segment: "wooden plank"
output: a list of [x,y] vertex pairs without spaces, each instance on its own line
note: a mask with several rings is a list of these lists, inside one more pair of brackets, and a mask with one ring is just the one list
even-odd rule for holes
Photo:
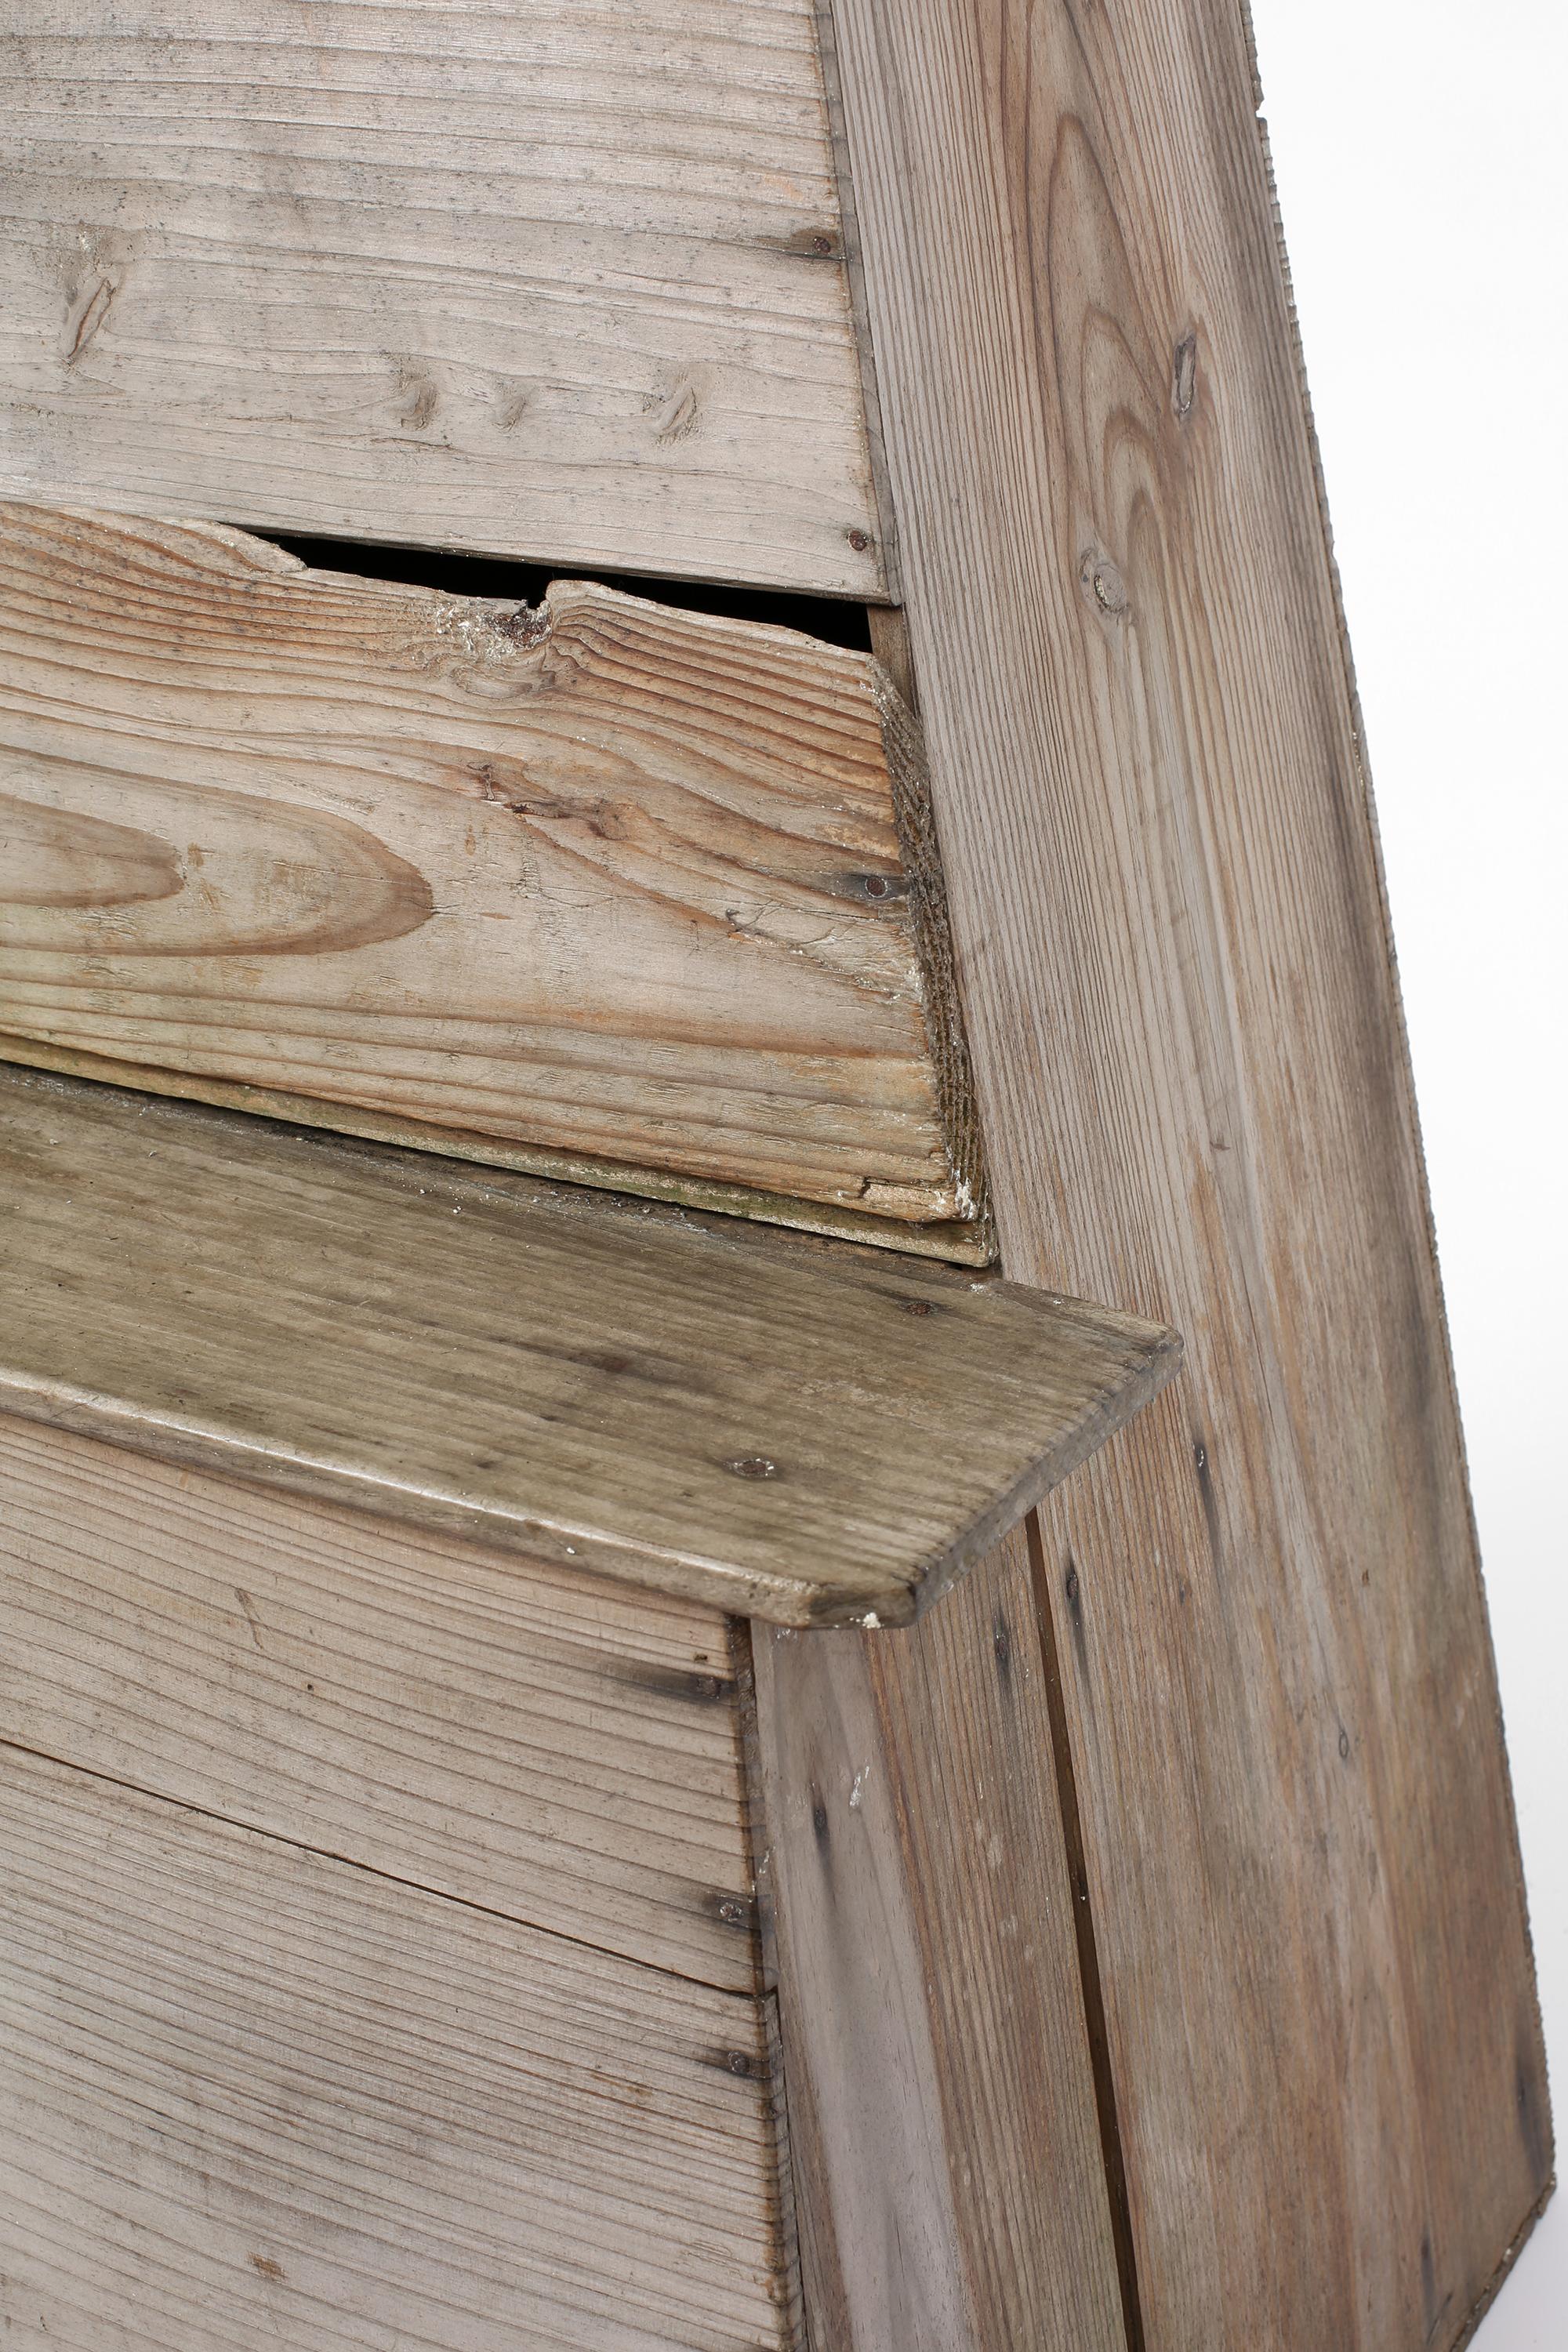
[[13,0],[0,52],[0,130],[7,157],[0,254],[0,487],[22,495],[303,532],[468,549],[623,571],[710,576],[868,597],[885,584],[811,0],[318,0],[306,11],[243,0],[123,0],[109,21],[89,0]]
[[771,2004],[717,1991],[532,1931],[6,1748],[0,1757],[0,2312],[9,2345],[119,2352],[373,2352],[394,2342],[412,2352],[796,2352],[796,2289],[773,2085]]
[[521,1576],[515,1562],[467,1545],[136,1456],[71,1433],[0,1415],[0,1721],[12,1742],[542,1928],[738,1991],[756,1987],[755,1915],[740,1758],[736,1684],[726,1620],[697,1606],[539,1565]]
[[1142,2340],[1161,2352],[1447,2352],[1550,2181],[1551,2132],[1511,1811],[1369,803],[1241,14],[1229,0],[1160,0],[1096,11],[1022,0],[831,0],[912,641],[1005,1266],[1016,1278],[1127,1296],[1190,1335],[1188,1378],[1043,1514],[1042,1574],[1056,1614],[1135,2241]]
[[1180,1343],[1163,1328],[927,1265],[458,1166],[29,1072],[0,1069],[0,1406],[171,1459],[215,1468],[716,1605],[797,1623],[906,1622],[1172,1374]]
[[624,1185],[673,1178],[804,1200],[912,1223],[977,1221],[977,1160],[917,729],[875,662],[793,632],[677,610],[583,582],[555,583],[537,608],[319,572],[242,533],[0,505],[0,1028],[63,1054],[242,1089],[241,1105],[310,1098],[508,1156],[527,1150],[569,1177],[586,1158]]
[[918,1628],[870,1636],[754,1628],[763,1879],[776,1910],[779,1980],[805,2280],[813,2342],[844,2352],[994,2352],[1002,2346],[1126,2352],[1114,2219],[1107,2189],[1075,1925],[1078,1900],[1053,1776],[1049,1690],[1026,1549],[1016,1536]]

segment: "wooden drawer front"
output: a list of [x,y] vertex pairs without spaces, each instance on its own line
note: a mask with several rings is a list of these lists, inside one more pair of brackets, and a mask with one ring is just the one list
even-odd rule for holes
[[539,1927],[733,1990],[755,1985],[753,1913],[733,1685],[724,1619],[700,1608],[400,1530],[377,1520],[179,1469],[42,1425],[0,1416],[0,1735],[21,1745]]
[[712,1990],[515,1925],[12,1749],[0,1755],[0,2315],[6,2345],[47,2352],[781,2352],[796,2342],[793,2246],[780,2210],[771,2004]]
[[405,1131],[540,1171],[666,1189],[747,1187],[742,1205],[801,1203],[921,1227],[957,1219],[960,1254],[973,1244],[971,1126],[914,728],[872,659],[788,632],[669,609],[584,583],[556,584],[539,609],[323,573],[243,534],[0,506],[0,1028],[68,1059],[100,1056],[168,1082],[379,1133]]
[[98,0],[10,0],[1,58],[8,220],[0,248],[0,482],[20,493],[304,531],[470,548],[628,571],[726,576],[873,596],[881,587],[859,377],[812,0],[408,0],[395,9],[342,0],[283,9],[251,0],[119,0],[109,23]]

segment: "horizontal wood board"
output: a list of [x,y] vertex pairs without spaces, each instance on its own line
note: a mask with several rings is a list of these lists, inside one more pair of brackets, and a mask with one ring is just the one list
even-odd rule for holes
[[7,2345],[71,2352],[798,2352],[797,2298],[771,2001],[730,1995],[533,1931],[9,1748],[0,1748],[0,2319]]
[[1180,1343],[1163,1328],[945,1268],[509,1177],[29,1071],[0,1068],[0,1407],[159,1454],[280,1485],[716,1605],[797,1623],[892,1623],[909,1619],[1171,1376]]
[[225,0],[12,0],[0,40],[0,487],[23,495],[301,532],[466,549],[622,571],[707,576],[874,598],[886,585],[811,0],[316,0],[308,9]]
[[0,503],[0,1029],[76,1063],[103,1058],[249,1105],[251,1089],[462,1139],[468,1149],[667,1185],[686,1181],[776,1216],[799,1202],[961,1232],[935,1239],[984,1253],[973,1121],[917,727],[875,662],[795,632],[673,609],[582,581],[554,583],[538,607],[321,572],[247,534]]
[[1039,0],[830,0],[912,645],[1004,1265],[1014,1278],[1125,1296],[1189,1335],[1186,1377],[1042,1513],[1039,1576],[1059,1654],[1137,2263],[1129,2334],[1155,2352],[1446,2352],[1463,2336],[1552,2179],[1551,2124],[1513,1821],[1372,814],[1244,19],[1236,0],[1152,0],[1097,9]]
[[0,1029],[0,1061],[178,1099],[205,1103],[279,1120],[547,1179],[789,1228],[909,1256],[926,1257],[947,1264],[991,1268],[995,1261],[994,1238],[988,1213],[975,1219],[916,1224],[865,1212],[681,1174],[659,1172],[590,1155],[527,1145],[509,1145],[469,1130],[444,1128],[279,1090],[196,1077],[52,1045]]
[[758,1986],[755,1912],[741,1764],[736,1681],[726,1620],[692,1603],[486,1552],[479,1547],[152,1459],[0,1413],[0,1724],[7,1739],[111,1778],[536,1927],[736,1991]]

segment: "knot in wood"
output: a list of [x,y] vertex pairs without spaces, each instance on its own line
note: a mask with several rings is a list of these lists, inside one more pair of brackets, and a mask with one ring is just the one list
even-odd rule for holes
[[1080,583],[1086,597],[1095,607],[1116,619],[1122,619],[1130,610],[1131,601],[1125,583],[1118,568],[1109,557],[1092,548],[1085,551],[1080,560]]

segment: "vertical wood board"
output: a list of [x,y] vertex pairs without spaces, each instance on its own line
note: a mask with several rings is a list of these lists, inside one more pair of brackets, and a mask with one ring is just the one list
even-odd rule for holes
[[408,1119],[502,1158],[535,1150],[545,1171],[574,1175],[584,1159],[626,1183],[728,1185],[777,1215],[780,1195],[899,1223],[976,1224],[969,1247],[983,1253],[973,1122],[917,728],[875,662],[793,631],[678,610],[585,582],[556,582],[537,607],[316,571],[244,533],[0,503],[0,1030],[61,1054],[261,1093],[250,1101]]
[[1444,2352],[1460,2337],[1551,2179],[1551,2126],[1510,1796],[1373,830],[1242,13],[1231,0],[1150,0],[1089,10],[1064,0],[830,0],[908,610],[1004,1263],[1018,1279],[1110,1290],[1184,1330],[1189,1370],[1133,1432],[1042,1512],[1042,1560],[1063,1669],[1137,2258],[1138,2329],[1152,2352]]
[[1115,2231],[1107,2192],[1074,1916],[1077,1899],[1058,1805],[1047,1679],[1026,1549],[1018,1535],[918,1626],[903,1632],[800,1635],[756,1624],[759,1867],[765,1916],[775,1916],[785,2063],[809,2327],[821,2352],[992,2352],[1000,2347],[1126,2352]]

